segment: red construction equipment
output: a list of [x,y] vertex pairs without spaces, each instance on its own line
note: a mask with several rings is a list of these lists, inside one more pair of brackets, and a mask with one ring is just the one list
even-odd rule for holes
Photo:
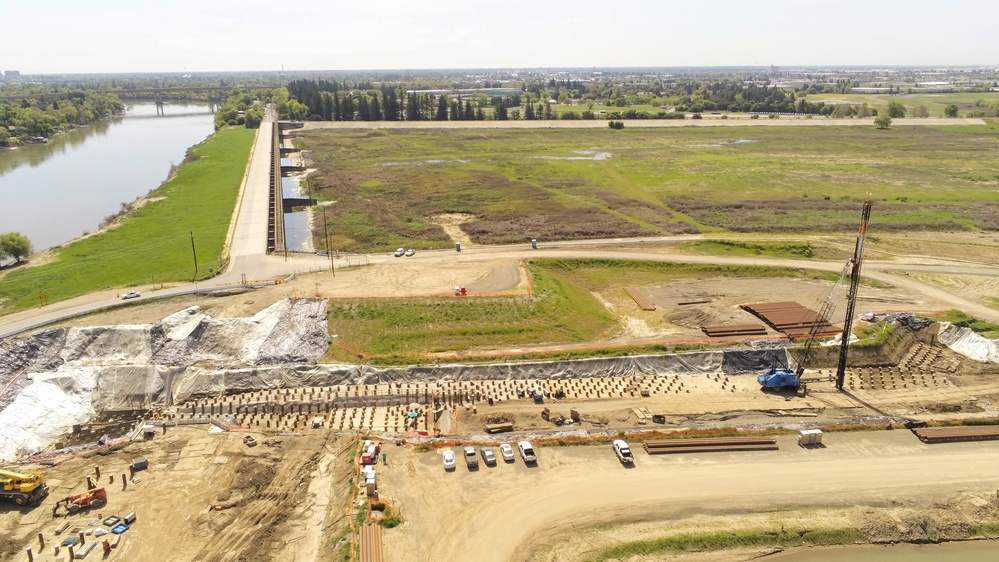
[[[84,508],[100,507],[106,504],[107,500],[107,493],[104,487],[90,490],[86,492],[65,498],[57,502],[53,509],[53,516],[73,514]],[[65,507],[67,513],[63,514],[59,512],[60,507]]]

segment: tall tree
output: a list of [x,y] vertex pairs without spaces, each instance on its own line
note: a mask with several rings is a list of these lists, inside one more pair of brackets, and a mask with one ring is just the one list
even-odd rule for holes
[[415,92],[406,92],[406,110],[405,119],[408,121],[416,121],[420,120],[420,108],[418,96]]
[[444,94],[440,94],[437,101],[437,108],[435,116],[436,121],[448,121],[448,97]]
[[365,121],[371,121],[370,107],[368,102],[368,98],[363,94],[358,94],[357,99],[358,120]]
[[371,116],[371,120],[375,121],[379,121],[383,120],[383,112],[379,98],[378,94],[372,91],[371,96],[370,110]]
[[888,129],[892,121],[892,118],[886,114],[882,114],[875,118],[874,123],[878,129]]
[[897,101],[891,101],[888,105],[886,111],[888,116],[892,118],[904,118],[906,114],[906,109],[902,103]]
[[950,118],[954,118],[958,117],[958,107],[953,104],[944,107],[944,116]]
[[27,237],[17,232],[9,232],[11,233],[0,234],[0,257],[6,256],[15,259],[16,262],[20,262],[25,258],[31,254],[31,243]]

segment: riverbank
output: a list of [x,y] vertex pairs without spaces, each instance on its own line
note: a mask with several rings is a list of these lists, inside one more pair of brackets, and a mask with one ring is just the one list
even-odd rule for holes
[[[146,204],[132,209],[117,221],[115,227],[75,241],[55,250],[52,260],[44,265],[20,267],[4,272],[0,278],[0,313],[8,313],[104,289],[207,278],[214,274],[222,264],[222,250],[255,133],[244,128],[228,128],[215,133],[189,151],[192,157],[177,169],[176,176],[145,196]],[[195,251],[198,267],[195,271]]]

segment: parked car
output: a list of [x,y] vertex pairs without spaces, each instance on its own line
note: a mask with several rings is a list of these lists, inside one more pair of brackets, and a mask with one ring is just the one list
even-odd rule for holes
[[487,466],[495,466],[497,461],[496,457],[491,447],[482,447],[480,450],[482,458]]
[[634,462],[634,458],[629,446],[625,441],[619,439],[612,442],[613,448],[616,455],[623,464],[629,464]]
[[131,291],[122,295],[121,298],[122,300],[126,300],[140,297],[141,293],[137,291]]
[[478,459],[474,447],[470,446],[466,446],[463,450],[466,464],[469,469],[478,468]]
[[415,255],[415,249],[411,249],[413,248],[406,250],[405,255],[406,257],[410,257],[414,255]]
[[393,253],[394,257],[402,257],[405,253],[405,249],[403,248],[399,248]]
[[455,454],[452,450],[448,449],[443,452],[443,462],[445,470],[452,470],[456,468],[456,461]]
[[515,454],[513,449],[510,444],[504,443],[499,446],[502,458],[506,462],[514,462],[515,458]]
[[525,463],[529,463],[536,462],[537,458],[535,453],[533,447],[529,441],[519,441],[518,444],[518,448],[523,459]]

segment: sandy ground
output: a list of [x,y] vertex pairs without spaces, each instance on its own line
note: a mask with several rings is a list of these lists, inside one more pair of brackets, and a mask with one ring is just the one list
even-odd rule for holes
[[[806,450],[797,446],[791,437],[778,438],[780,450],[772,452],[649,456],[639,449],[634,469],[621,466],[608,447],[538,448],[538,466],[529,468],[520,460],[470,471],[460,463],[455,472],[444,472],[439,452],[422,453],[395,449],[384,475],[383,489],[397,499],[408,523],[384,534],[388,558],[398,560],[547,560],[579,560],[581,554],[600,546],[682,530],[713,528],[752,528],[760,523],[760,516],[745,514],[785,510],[768,518],[769,529],[786,521],[815,527],[819,518],[832,527],[846,516],[835,513],[850,506],[916,506],[921,503],[944,502],[962,493],[995,494],[999,475],[983,468],[999,462],[999,442],[926,447],[907,431],[827,435],[827,448]],[[795,519],[795,510],[823,509],[815,518]],[[627,524],[670,521],[644,530]]]
[[[34,467],[44,473],[50,486],[50,497],[37,507],[19,510],[4,504],[0,513],[0,559],[14,560],[19,545],[34,544],[35,561],[66,560],[66,549],[57,557],[52,549],[75,529],[86,531],[99,527],[93,524],[98,518],[135,512],[137,520],[106,560],[234,561],[281,560],[307,561],[328,559],[324,547],[337,520],[347,513],[348,490],[343,484],[352,471],[349,456],[343,453],[341,437],[327,433],[270,438],[270,443],[248,448],[242,442],[243,433],[208,434],[205,426],[170,429],[166,435],[158,434],[150,441],[139,441],[111,454],[67,459],[54,466]],[[100,484],[108,490],[107,506],[66,517],[52,517],[52,507],[58,499],[86,491],[85,477],[97,467],[101,470]],[[150,468],[138,472],[123,491],[121,478],[135,458],[147,458]],[[46,549],[38,549],[37,533],[45,535]],[[54,532],[66,521],[71,529],[59,535]],[[87,558],[100,558],[94,552]],[[224,506],[219,512],[211,507]]]

